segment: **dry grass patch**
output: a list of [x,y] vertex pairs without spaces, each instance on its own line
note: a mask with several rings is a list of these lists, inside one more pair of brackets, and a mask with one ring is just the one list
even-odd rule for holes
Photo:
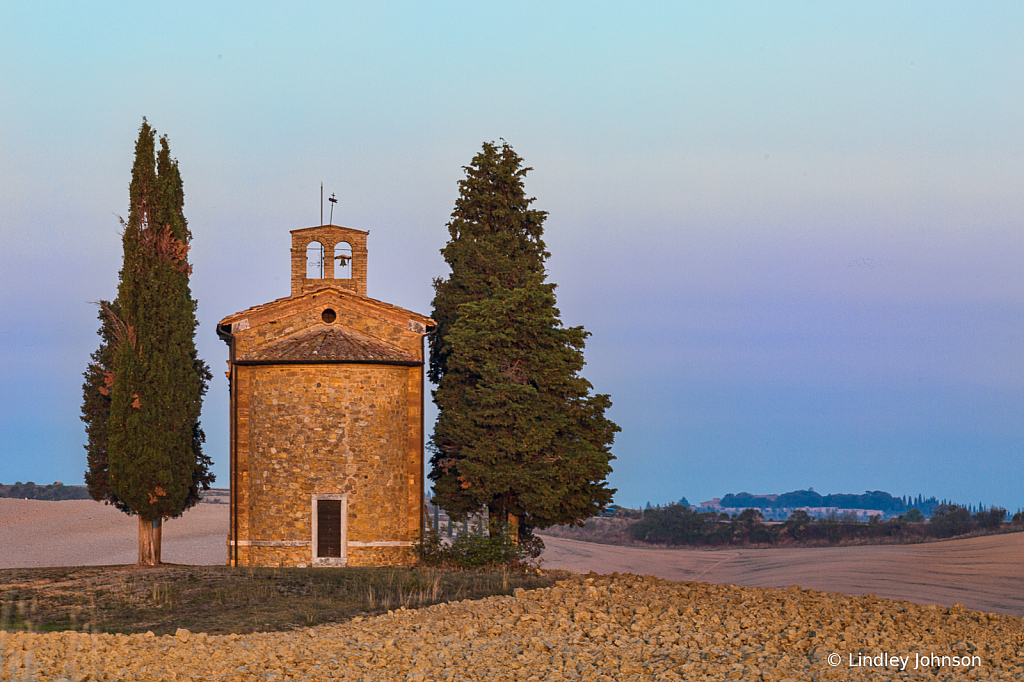
[[127,566],[0,569],[0,630],[54,631],[73,630],[99,632],[171,634],[180,628],[213,634],[288,630],[382,613],[402,607],[415,608],[443,602],[512,593],[517,588],[533,589],[552,585],[562,575],[551,573],[496,571],[460,571],[426,568],[242,568],[170,565],[154,568]]

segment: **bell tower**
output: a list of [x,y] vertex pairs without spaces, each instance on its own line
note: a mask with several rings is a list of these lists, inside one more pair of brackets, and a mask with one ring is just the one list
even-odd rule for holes
[[334,225],[322,225],[292,230],[291,265],[291,296],[296,296],[328,286],[342,288],[367,297],[367,252],[366,243],[368,232]]

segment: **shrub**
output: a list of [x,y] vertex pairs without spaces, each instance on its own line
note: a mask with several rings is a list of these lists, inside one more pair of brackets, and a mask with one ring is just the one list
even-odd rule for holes
[[784,527],[791,537],[798,541],[803,540],[808,536],[808,528],[811,523],[810,517],[805,510],[799,509],[791,514],[785,523]]
[[992,529],[999,528],[1006,517],[1007,511],[1003,508],[993,506],[986,510],[979,510],[974,516],[975,521],[982,527],[986,529]]
[[[643,519],[632,525],[629,530],[634,539],[642,542],[661,543],[672,545],[687,544],[702,544],[702,540],[715,530],[717,523],[717,516],[712,513],[699,513],[677,504],[670,504],[664,507],[653,507],[645,510]],[[731,537],[732,529],[728,529],[728,536]]]
[[532,529],[527,526],[519,526],[518,544],[504,528],[493,536],[477,531],[459,533],[451,543],[444,542],[439,533],[428,531],[424,539],[416,547],[417,554],[426,565],[449,568],[468,569],[508,567],[523,568],[535,566],[538,558],[544,549],[543,541],[532,533]]
[[966,508],[955,505],[940,505],[936,510],[929,523],[929,529],[935,537],[950,537],[969,533],[973,528],[972,516]]

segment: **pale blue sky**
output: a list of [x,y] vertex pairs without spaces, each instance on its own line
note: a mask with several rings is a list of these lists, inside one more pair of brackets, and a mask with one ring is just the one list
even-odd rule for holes
[[288,230],[319,223],[319,183],[340,198],[333,222],[370,231],[369,295],[429,314],[432,278],[446,273],[440,254],[460,176],[483,142],[505,138],[534,170],[526,180],[536,207],[550,212],[545,232],[564,322],[591,330],[584,375],[615,402],[610,415],[623,429],[614,446],[616,502],[633,506],[741,492],[765,493],[812,487],[821,493],[876,490],[1024,507],[1024,288],[1022,235],[1024,6],[1011,3],[312,3],[296,8],[273,3],[41,3],[0,4],[0,280],[3,284],[0,354],[7,388],[0,399],[0,481],[82,482],[81,373],[97,343],[94,301],[115,296],[121,252],[116,215],[125,215],[134,141],[143,115],[169,140],[184,180],[200,319],[198,347],[216,373],[202,416],[220,484],[227,484],[226,348],[213,331],[221,316],[288,294]]

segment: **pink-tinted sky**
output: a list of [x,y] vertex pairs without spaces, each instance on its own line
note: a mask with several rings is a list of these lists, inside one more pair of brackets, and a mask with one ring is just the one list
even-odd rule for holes
[[1024,474],[1024,236],[1022,232],[1024,11],[1019,3],[736,3],[707,5],[583,3],[313,3],[286,9],[267,3],[146,5],[118,2],[81,4],[9,2],[0,9],[0,272],[3,290],[0,356],[6,381],[0,408],[0,481],[81,482],[85,463],[79,414],[81,373],[97,343],[94,301],[115,296],[120,254],[117,214],[125,215],[133,145],[142,116],[169,139],[184,178],[200,319],[199,352],[216,371],[202,417],[219,480],[227,481],[226,350],[213,328],[224,315],[288,294],[288,230],[319,223],[319,183],[340,198],[334,222],[370,231],[370,295],[429,314],[432,278],[446,273],[439,251],[462,171],[485,140],[506,139],[533,168],[526,188],[550,214],[545,233],[564,322],[589,329],[587,378],[615,402],[610,416],[623,427],[614,448],[617,503],[635,506],[738,492],[769,493],[811,487],[822,493],[879,490],[1019,508]]

